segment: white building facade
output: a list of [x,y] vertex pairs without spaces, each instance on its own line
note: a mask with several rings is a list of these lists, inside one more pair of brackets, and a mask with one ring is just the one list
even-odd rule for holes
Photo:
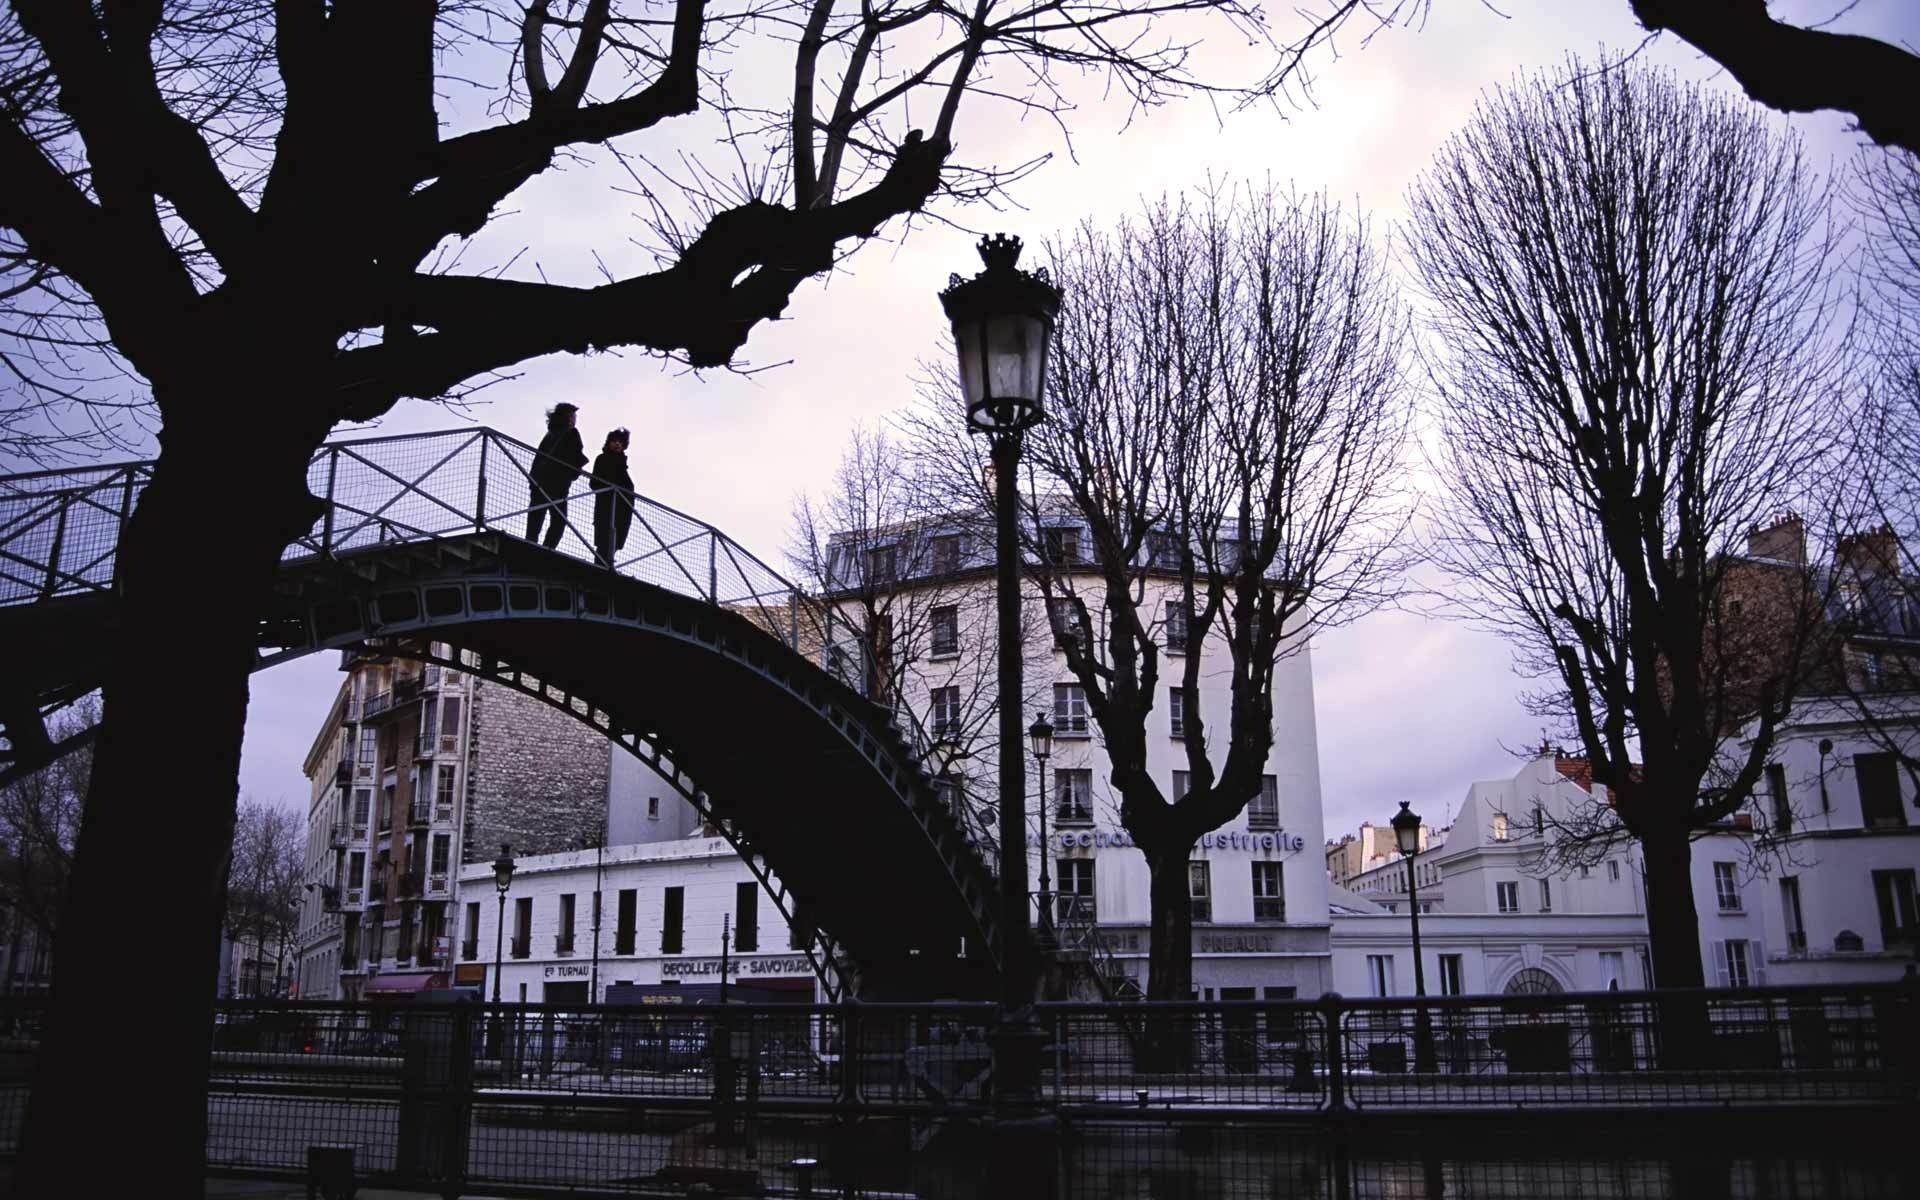
[[[1235,820],[1198,840],[1189,861],[1189,890],[1194,899],[1193,984],[1197,999],[1316,997],[1332,985],[1311,648],[1299,643],[1278,662],[1273,683],[1273,737],[1260,792]],[[992,545],[974,530],[920,523],[886,532],[835,539],[832,578],[879,580],[889,607],[887,645],[901,701],[923,720],[932,739],[955,750],[947,769],[948,787],[986,844],[996,833],[988,814],[997,777],[994,719],[996,637]],[[1124,829],[1098,724],[1055,639],[1065,626],[1036,585],[1024,584],[1024,713],[1046,712],[1053,728],[1053,749],[1041,784],[1028,758],[1029,789],[1047,796],[1044,814],[1028,802],[1028,883],[1038,892],[1044,871],[1062,923],[1087,924],[1117,995],[1143,994],[1147,984],[1150,918],[1149,866]],[[1199,713],[1219,769],[1230,723],[1229,650],[1217,635],[1206,642],[1195,695],[1182,689],[1184,632],[1172,599],[1178,582],[1172,572],[1142,572],[1140,613],[1150,618],[1161,650],[1159,692],[1149,718],[1148,767],[1170,799],[1185,792],[1190,713]],[[1086,531],[1050,518],[1047,534],[1055,562],[1079,561]],[[1087,605],[1098,639],[1107,621],[1095,572],[1064,572]],[[854,625],[871,617],[849,601],[840,607]]]

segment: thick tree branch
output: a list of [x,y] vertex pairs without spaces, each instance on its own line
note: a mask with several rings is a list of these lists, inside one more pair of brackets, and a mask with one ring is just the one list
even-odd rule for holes
[[1635,16],[1648,30],[1672,32],[1724,66],[1753,99],[1786,113],[1838,109],[1855,115],[1862,131],[1878,143],[1920,153],[1920,56],[1888,43],[1861,36],[1796,27],[1772,19],[1763,0],[1630,0]]

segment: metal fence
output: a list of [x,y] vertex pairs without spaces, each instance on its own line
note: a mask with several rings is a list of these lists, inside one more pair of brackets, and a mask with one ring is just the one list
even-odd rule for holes
[[[1899,987],[1505,997],[1204,1004],[1044,1005],[1043,1106],[1058,1118],[1051,1191],[1062,1196],[1318,1196],[1888,1196],[1920,1194],[1887,1131],[1920,1116],[1920,991]],[[983,1196],[992,1150],[991,1005],[683,1006],[600,1007],[281,1004],[224,1004],[214,1026],[207,1160],[216,1172],[300,1178],[312,1147],[343,1147],[363,1181],[508,1193],[680,1194],[700,1183],[722,1195]],[[0,1151],[16,1150],[40,1010],[21,1000],[0,1005]],[[1675,1067],[1661,1033],[1682,1001],[1690,1018],[1704,1014],[1705,1045]],[[1433,1022],[1433,1060],[1416,1051],[1421,1012]]]

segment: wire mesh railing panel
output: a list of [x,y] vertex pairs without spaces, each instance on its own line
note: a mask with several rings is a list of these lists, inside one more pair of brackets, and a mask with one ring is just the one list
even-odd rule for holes
[[1153,1112],[1188,1109],[1312,1112],[1330,1103],[1323,1055],[1327,1041],[1324,1012],[1309,1004],[1232,1002],[1225,1004],[1115,1004],[1047,1007],[1053,1101],[1067,1109]]
[[146,463],[112,467],[79,469],[0,478],[0,604],[18,603],[103,589],[111,585],[121,524],[139,498],[149,475]]

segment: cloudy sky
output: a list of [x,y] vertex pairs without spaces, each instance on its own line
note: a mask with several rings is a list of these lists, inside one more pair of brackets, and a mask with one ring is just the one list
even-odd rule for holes
[[[1092,96],[1074,116],[1071,155],[1044,122],[975,121],[961,129],[959,151],[971,160],[1010,164],[1049,151],[1055,158],[1016,190],[1017,210],[951,212],[972,231],[928,222],[865,247],[835,277],[803,286],[783,321],[756,330],[746,354],[754,364],[785,364],[753,375],[684,373],[639,356],[555,357],[529,364],[517,379],[489,390],[468,414],[417,404],[385,420],[382,433],[479,421],[536,440],[544,408],[563,398],[580,405],[588,443],[613,424],[635,430],[630,466],[641,492],[710,521],[778,567],[795,493],[821,488],[854,421],[880,422],[908,401],[917,364],[936,351],[944,322],[934,294],[950,272],[978,269],[971,243],[980,231],[1007,229],[1034,243],[1086,217],[1104,223],[1151,195],[1218,177],[1271,176],[1360,205],[1390,237],[1408,184],[1470,112],[1478,93],[1523,71],[1551,67],[1570,53],[1626,52],[1643,40],[1624,0],[1502,0],[1498,12],[1477,0],[1435,0],[1422,29],[1392,29],[1316,61],[1312,106],[1219,117],[1204,104],[1180,104],[1135,117]],[[1313,657],[1327,832],[1387,817],[1402,798],[1437,821],[1454,809],[1471,781],[1511,772],[1514,749],[1538,740],[1540,727],[1518,704],[1523,689],[1498,639],[1409,611],[1380,612],[1323,639]],[[473,264],[501,260],[526,247],[521,265],[556,281],[592,282],[595,255],[639,268],[640,221],[611,171],[580,167],[536,179],[466,257]],[[256,678],[240,783],[254,797],[305,802],[301,762],[339,679],[335,662],[321,655]],[[1860,0],[1838,27],[1911,45],[1920,42],[1920,6],[1909,0]],[[1792,119],[1822,169],[1842,167],[1863,142],[1839,116]],[[1713,86],[1730,87],[1723,75],[1676,40],[1659,40],[1643,56]],[[1841,2],[1773,4],[1782,20],[1820,20]],[[1239,62],[1241,49],[1213,47],[1223,63]],[[1277,4],[1276,20],[1294,21],[1292,4]]]

